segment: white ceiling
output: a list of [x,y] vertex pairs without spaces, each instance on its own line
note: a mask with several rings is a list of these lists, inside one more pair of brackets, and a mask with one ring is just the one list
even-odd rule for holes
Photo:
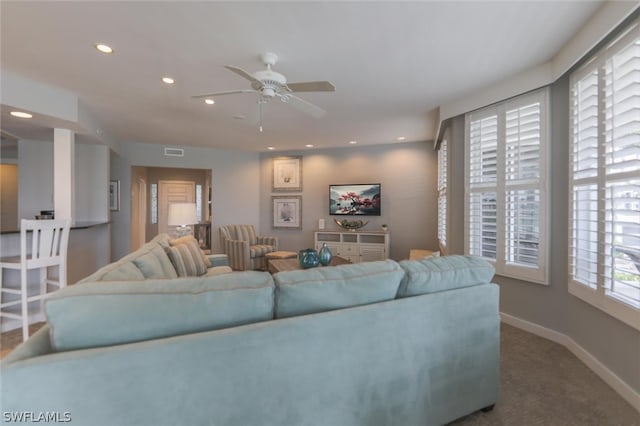
[[[603,3],[599,1],[559,1],[301,2],[148,2],[50,2],[2,1],[0,5],[1,70],[73,93],[88,107],[103,129],[119,141],[215,147],[265,152],[268,145],[283,149],[303,149],[309,143],[319,147],[346,146],[351,139],[362,145],[392,143],[401,135],[408,141],[432,140],[435,129],[432,110],[551,59]],[[259,56],[263,51],[274,51],[281,59],[274,69],[284,74],[289,81],[330,80],[336,87],[336,93],[303,93],[298,95],[328,111],[325,117],[317,120],[275,99],[264,108],[264,133],[260,133],[252,119],[257,114],[256,95],[246,94],[218,97],[212,107],[190,96],[226,90],[248,88],[250,83],[222,66],[229,63],[252,72],[263,68]],[[26,124],[8,116],[6,105],[2,110],[2,130],[20,137],[33,137],[51,129],[46,121]],[[93,47],[96,42],[109,43],[116,52],[111,55],[100,55]],[[173,86],[164,85],[159,79],[167,74],[177,81]]]

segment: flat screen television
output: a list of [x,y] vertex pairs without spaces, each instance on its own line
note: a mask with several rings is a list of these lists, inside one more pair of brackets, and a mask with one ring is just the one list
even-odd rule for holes
[[380,216],[381,212],[381,184],[378,183],[374,184],[333,184],[329,185],[330,215],[346,215],[369,216]]

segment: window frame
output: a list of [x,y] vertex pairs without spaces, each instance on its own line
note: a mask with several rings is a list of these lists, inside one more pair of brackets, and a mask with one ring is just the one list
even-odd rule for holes
[[[569,89],[569,129],[570,133],[569,148],[568,187],[569,194],[568,235],[568,293],[588,303],[640,331],[640,309],[629,304],[612,295],[607,295],[605,247],[607,236],[605,219],[606,189],[608,184],[620,181],[621,176],[626,182],[640,178],[638,171],[607,174],[606,150],[608,143],[606,133],[607,108],[606,75],[607,64],[610,59],[640,36],[640,23],[636,20],[619,36],[589,57],[587,62],[570,74]],[[580,281],[574,274],[574,226],[574,187],[590,185],[595,185],[598,221],[597,222],[596,254],[597,264],[595,289],[590,283]],[[596,77],[596,86],[597,92],[596,109],[597,122],[596,137],[597,157],[596,176],[575,177],[573,151],[576,143],[575,132],[575,103],[574,86],[595,71]]]
[[[548,269],[548,246],[549,238],[548,227],[550,190],[546,187],[549,177],[549,161],[548,157],[550,138],[549,109],[549,88],[545,87],[481,109],[465,114],[465,229],[464,233],[465,253],[471,254],[471,198],[473,194],[496,192],[496,258],[482,257],[494,265],[497,275],[508,277],[544,285],[549,284]],[[539,101],[540,107],[539,117],[540,121],[539,165],[538,163],[539,176],[535,179],[528,179],[529,183],[516,181],[506,182],[506,118],[507,112],[530,104]],[[507,262],[506,251],[506,215],[506,190],[533,189],[538,191],[539,196],[538,209],[538,246],[537,250],[538,262],[537,266],[529,266]],[[471,123],[488,118],[496,116],[497,135],[496,162],[496,176],[494,182],[473,183],[471,173]]]
[[447,253],[447,246],[449,237],[448,232],[448,212],[449,208],[448,191],[449,180],[448,176],[449,170],[449,148],[448,146],[450,138],[449,136],[450,132],[448,127],[444,133],[438,148],[438,165],[437,188],[437,202],[438,208],[437,233],[439,248],[443,253]]

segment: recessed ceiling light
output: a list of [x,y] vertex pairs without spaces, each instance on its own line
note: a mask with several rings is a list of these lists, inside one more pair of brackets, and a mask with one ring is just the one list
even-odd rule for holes
[[105,44],[98,43],[94,45],[96,49],[102,53],[109,54],[113,53],[113,49],[109,46]]
[[397,141],[404,141],[406,138],[407,137],[401,136],[399,137],[397,137]]
[[169,84],[174,84],[174,82],[175,82],[173,78],[167,77],[163,77],[162,80],[164,83]]
[[349,141],[349,144],[357,144],[357,141],[353,140]]
[[212,99],[205,99],[205,103],[209,105],[212,105],[216,102]]
[[310,148],[314,147],[314,145],[312,144],[306,144],[305,147]]
[[32,114],[20,111],[11,111],[10,114],[11,115],[15,117],[22,118],[31,118],[33,117]]
[[271,146],[267,147],[268,150],[275,150],[275,147]]

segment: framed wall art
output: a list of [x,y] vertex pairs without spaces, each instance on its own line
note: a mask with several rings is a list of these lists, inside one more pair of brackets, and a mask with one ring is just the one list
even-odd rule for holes
[[276,229],[302,229],[302,196],[272,196],[272,206],[273,228]]
[[110,211],[120,211],[120,180],[111,180],[109,184],[109,207]]
[[272,177],[272,191],[302,191],[302,156],[293,156],[291,157],[279,157],[273,158]]

